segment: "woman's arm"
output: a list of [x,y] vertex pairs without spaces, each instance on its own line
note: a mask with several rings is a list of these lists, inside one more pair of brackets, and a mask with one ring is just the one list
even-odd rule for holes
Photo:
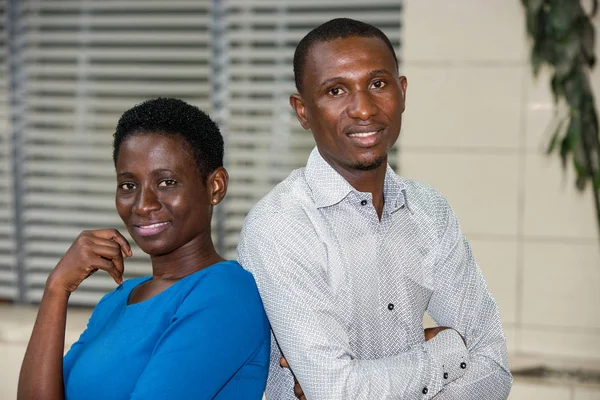
[[81,233],[54,269],[47,280],[37,317],[21,368],[18,387],[18,399],[33,399],[40,400],[47,399],[58,400],[64,398],[63,363],[64,343],[67,306],[69,297],[82,281],[99,269],[107,271],[118,283],[122,283],[123,265],[123,258],[131,255],[131,250],[125,238],[117,230],[100,230],[98,231],[86,231]]
[[62,368],[62,358],[64,350],[64,345],[66,314],[69,293],[51,286],[48,281],[43,295],[38,314],[22,365],[19,379],[18,394],[18,399],[64,399],[64,394]]

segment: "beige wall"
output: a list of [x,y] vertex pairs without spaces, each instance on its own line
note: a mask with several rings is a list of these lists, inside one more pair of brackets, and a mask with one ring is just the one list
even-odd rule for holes
[[[407,109],[404,115],[399,166],[401,174],[432,184],[446,196],[457,213],[493,294],[498,301],[511,352],[600,359],[600,258],[591,191],[581,194],[574,189],[573,172],[562,173],[558,156],[544,156],[546,128],[554,113],[548,75],[542,75],[537,83],[532,77],[521,2],[517,0],[451,0],[406,0],[401,71],[408,77]],[[597,102],[600,102],[600,67],[593,76]],[[600,38],[600,21],[597,15],[595,25]]]

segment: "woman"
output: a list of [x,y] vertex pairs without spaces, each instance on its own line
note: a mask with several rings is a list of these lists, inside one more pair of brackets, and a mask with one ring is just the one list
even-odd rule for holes
[[[152,260],[152,276],[123,281],[124,259],[133,255],[128,242],[116,229],[108,229],[82,232],[48,277],[38,315],[22,366],[18,392],[19,399],[88,399],[261,399],[267,377],[270,340],[268,323],[253,277],[234,261],[226,261],[216,253],[211,238],[211,219],[213,207],[221,202],[226,193],[228,176],[223,166],[223,139],[216,124],[199,109],[176,99],[157,99],[145,102],[125,112],[119,121],[114,137],[114,159],[117,175],[116,208],[132,238]],[[107,271],[120,286],[103,297],[94,310],[85,331],[63,359],[65,324],[68,298],[81,282],[97,270]]]

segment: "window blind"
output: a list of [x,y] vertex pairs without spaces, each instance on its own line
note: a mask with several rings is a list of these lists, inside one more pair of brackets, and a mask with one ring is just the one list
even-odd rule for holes
[[400,28],[401,1],[383,0],[369,3],[362,0],[306,0],[301,2],[268,0],[231,0],[226,2],[225,35],[227,78],[226,92],[227,166],[230,173],[230,185],[226,203],[223,225],[225,255],[235,259],[237,242],[244,218],[251,207],[273,187],[287,176],[293,169],[304,166],[314,143],[311,133],[301,128],[289,105],[288,96],[295,91],[292,66],[295,47],[298,42],[309,30],[330,19],[341,17],[353,18],[373,24],[386,33],[398,51],[400,44]]
[[[397,49],[400,45],[401,1],[383,0],[367,6],[364,1],[305,0],[301,3],[284,0],[170,0],[20,0],[14,23],[19,25],[17,41],[20,52],[19,106],[9,109],[12,121],[19,121],[18,139],[10,144],[8,131],[0,115],[0,171],[3,209],[0,213],[0,296],[14,296],[15,235],[10,178],[10,148],[15,144],[21,161],[13,174],[21,192],[18,203],[19,239],[22,250],[19,268],[25,272],[25,301],[39,302],[47,275],[81,230],[116,227],[128,237],[114,209],[115,178],[111,155],[112,134],[119,116],[124,110],[145,99],[160,96],[179,97],[209,112],[220,124],[226,140],[226,166],[230,173],[230,188],[225,202],[218,206],[213,220],[216,244],[224,257],[233,259],[244,217],[255,203],[294,169],[303,166],[314,143],[311,133],[302,130],[288,104],[288,97],[294,91],[292,61],[295,44],[312,28],[329,19],[344,16],[374,23],[388,35]],[[115,285],[106,273],[99,273],[84,282],[71,298],[73,304],[92,305]],[[126,279],[150,273],[148,259],[132,243],[135,256],[126,262]],[[1,74],[0,87],[6,94],[6,74]],[[6,102],[0,101],[0,112],[6,113]],[[0,0],[2,11],[7,0]]]
[[9,32],[8,5],[6,0],[1,0],[0,5],[0,299],[13,300],[17,298],[18,291],[16,267],[16,248],[14,226],[14,199],[12,172],[12,143],[8,108],[9,104],[9,79],[8,38]]
[[[160,96],[168,96],[181,98],[211,112],[211,70],[210,1],[157,0],[22,0],[20,19],[23,27],[24,63],[26,77],[24,114],[26,127],[22,142],[24,158],[23,176],[24,266],[26,271],[27,301],[39,301],[48,274],[81,230],[117,227],[129,240],[133,247],[134,258],[126,260],[126,279],[151,273],[149,261],[128,236],[116,212],[114,204],[115,178],[112,160],[112,135],[118,119],[122,112],[143,100]],[[108,274],[99,272],[86,280],[70,299],[72,304],[95,304],[103,294],[116,286]]]

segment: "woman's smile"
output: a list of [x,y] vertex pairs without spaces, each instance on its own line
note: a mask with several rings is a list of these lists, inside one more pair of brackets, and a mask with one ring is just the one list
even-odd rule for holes
[[164,221],[166,222],[161,222],[141,224],[134,224],[134,228],[140,236],[152,236],[158,234],[164,230],[168,227],[170,223],[169,221]]

